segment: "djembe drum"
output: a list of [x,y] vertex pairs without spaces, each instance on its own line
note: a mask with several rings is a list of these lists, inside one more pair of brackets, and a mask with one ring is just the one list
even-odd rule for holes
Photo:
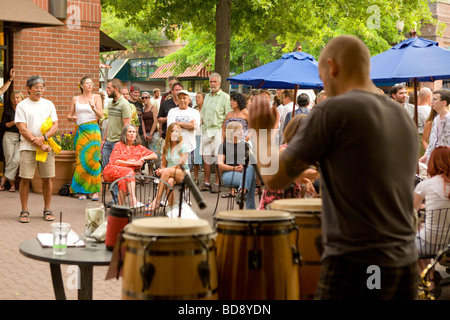
[[218,282],[215,252],[214,232],[207,221],[202,219],[197,220],[152,217],[135,220],[124,228],[123,234],[125,250],[123,261],[122,299],[151,300],[162,299],[166,300],[203,299],[218,299]]
[[291,214],[295,217],[295,223],[299,229],[299,249],[302,259],[301,264],[298,268],[299,272],[300,300],[306,300],[313,299],[315,294],[320,276],[321,265],[320,258],[320,253],[318,247],[321,248],[321,221],[322,199],[318,198],[311,198],[307,199],[283,199],[274,201],[269,205],[270,209],[285,211]]
[[299,296],[298,273],[298,250],[291,234],[296,232],[293,216],[286,212],[263,210],[236,210],[219,212],[215,219],[216,233],[217,263],[219,282],[219,300],[297,300]]

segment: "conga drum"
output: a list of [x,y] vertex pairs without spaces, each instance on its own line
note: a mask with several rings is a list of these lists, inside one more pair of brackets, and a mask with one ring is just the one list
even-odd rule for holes
[[317,247],[321,242],[321,221],[322,199],[318,198],[312,198],[308,199],[285,199],[277,200],[269,205],[270,209],[275,210],[281,210],[291,213],[295,218],[295,223],[299,229],[299,243],[298,243],[300,254],[302,258],[301,263],[298,269],[299,273],[300,300],[309,300],[314,298],[320,276],[321,264],[319,251]]
[[218,275],[219,279],[219,300],[298,300],[299,296],[298,273],[298,251],[291,235],[296,229],[293,216],[287,212],[264,210],[234,210],[219,212],[215,218]]
[[124,228],[123,234],[125,250],[123,265],[122,299],[131,300],[188,300],[207,299],[212,300],[218,298],[218,281],[214,238],[215,234],[208,221],[201,219],[179,219],[163,217],[151,217],[134,220]]

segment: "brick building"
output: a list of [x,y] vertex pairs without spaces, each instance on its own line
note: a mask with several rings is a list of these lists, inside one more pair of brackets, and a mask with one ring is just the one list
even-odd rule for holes
[[[101,14],[100,0],[31,0],[45,12],[54,11],[61,22],[61,26],[55,26],[35,28],[24,28],[18,27],[8,28],[8,22],[4,22],[5,35],[10,41],[7,49],[10,60],[4,71],[13,66],[16,70],[16,77],[13,90],[22,90],[25,96],[27,96],[25,84],[30,75],[40,75],[46,83],[46,90],[44,97],[52,101],[55,105],[60,119],[59,124],[61,131],[73,130],[73,124],[65,121],[72,96],[80,93],[77,85],[80,79],[87,75],[93,77],[94,84],[98,85],[99,53]],[[58,6],[65,1],[62,9],[66,9],[66,18],[63,11],[58,13]],[[14,0],[18,3],[24,1]]]

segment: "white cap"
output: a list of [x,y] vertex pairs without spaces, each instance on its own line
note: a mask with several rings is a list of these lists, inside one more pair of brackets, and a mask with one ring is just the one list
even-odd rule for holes
[[180,90],[177,95],[177,98],[180,94],[184,94],[188,96],[189,98],[189,92],[186,90]]

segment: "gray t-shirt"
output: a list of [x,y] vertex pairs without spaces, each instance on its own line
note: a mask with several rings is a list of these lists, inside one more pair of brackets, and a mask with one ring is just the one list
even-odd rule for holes
[[322,213],[322,237],[324,248],[323,258],[339,255],[354,261],[388,267],[400,267],[416,261],[417,257],[414,241],[415,230],[413,220],[413,202],[414,178],[418,155],[417,132],[414,123],[401,106],[381,95],[355,90],[336,97],[329,98],[313,108],[305,123],[289,144],[285,152],[290,156],[312,164],[318,163],[320,169],[323,204]]

